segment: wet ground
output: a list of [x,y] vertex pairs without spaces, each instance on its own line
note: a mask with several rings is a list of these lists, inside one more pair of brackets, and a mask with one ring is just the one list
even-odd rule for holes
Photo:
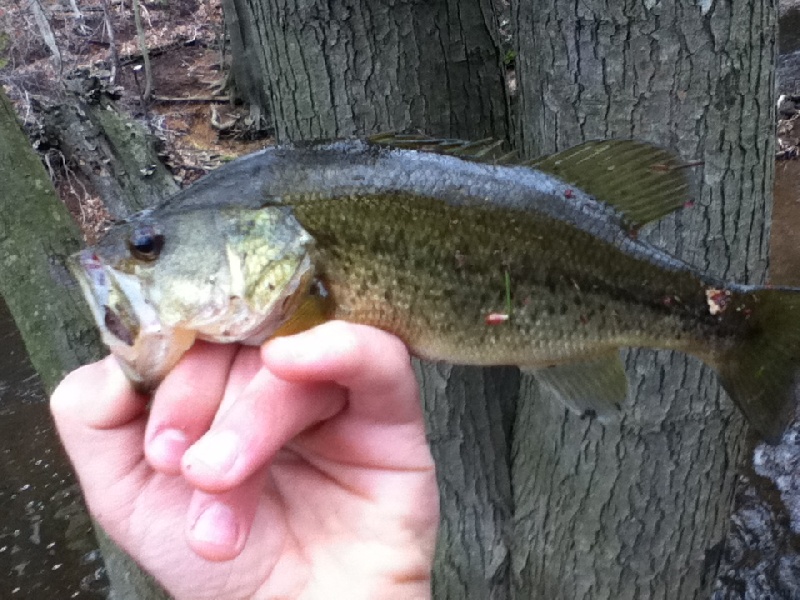
[[89,519],[70,468],[57,440],[42,386],[28,360],[24,347],[4,302],[0,298],[0,346],[3,358],[0,362],[0,599],[61,600],[75,598],[92,599],[108,598],[108,585]]
[[777,70],[779,82],[779,92],[785,94],[800,95],[800,8],[795,8],[784,13],[781,17],[779,23],[779,44],[780,54],[777,64]]
[[787,11],[780,17],[779,40],[779,50],[781,55],[789,54],[800,49],[800,7]]

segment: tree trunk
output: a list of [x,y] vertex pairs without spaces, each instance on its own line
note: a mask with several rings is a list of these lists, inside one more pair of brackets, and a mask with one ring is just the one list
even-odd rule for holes
[[[674,0],[621,3],[516,0],[521,145],[530,156],[548,153],[593,138],[638,138],[669,146],[686,158],[705,161],[696,172],[697,203],[642,234],[651,241],[713,275],[748,283],[763,283],[767,258],[767,229],[770,218],[774,147],[773,81],[775,13],[771,3],[751,0],[693,2]],[[734,490],[734,471],[748,450],[742,421],[710,370],[684,355],[636,350],[626,356],[634,399],[618,424],[608,427],[574,417],[552,403],[520,402],[517,418],[512,482],[517,506],[512,569],[518,598],[707,598],[715,579],[720,553],[713,550],[724,538]],[[535,383],[528,380],[526,396],[536,396]]]
[[0,88],[0,255],[2,259],[0,266],[0,290],[22,334],[33,365],[49,393],[66,373],[82,364],[98,359],[103,353],[96,327],[87,310],[80,291],[73,282],[63,260],[80,248],[80,234],[65,207],[58,199],[47,174],[18,123],[11,104]]
[[[487,0],[380,3],[365,0],[350,2],[229,0],[225,6],[230,18],[250,28],[239,38],[250,42],[246,56],[259,56],[260,82],[266,82],[276,132],[281,141],[361,135],[389,130],[422,130],[429,134],[475,139],[491,136],[503,139],[507,134],[508,118],[501,55],[496,39],[496,21],[491,4]],[[421,363],[418,367],[441,492],[442,519],[434,578],[434,593],[437,598],[507,599],[509,586],[508,528],[513,509],[509,473],[511,428],[519,377],[517,369],[480,369]],[[233,54],[234,64],[243,57]]]
[[459,135],[469,139],[492,136],[502,140],[507,135],[508,119],[500,52],[496,44],[496,18],[489,0],[437,0],[430,2],[397,2],[286,0],[224,0],[227,22],[236,24],[233,64],[257,60],[258,73],[253,74],[254,65],[236,71],[237,83],[245,77],[244,88],[261,87],[269,96],[274,124],[279,140],[319,138],[421,128],[427,133]]

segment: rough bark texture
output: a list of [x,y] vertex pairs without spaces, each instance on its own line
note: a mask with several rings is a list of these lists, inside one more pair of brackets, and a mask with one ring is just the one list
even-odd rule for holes
[[[489,135],[501,139],[507,134],[507,111],[499,53],[492,39],[496,28],[491,4],[486,0],[437,0],[430,2],[369,2],[365,0],[336,0],[329,2],[302,0],[226,0],[227,22],[237,21],[236,38],[242,42],[241,57],[234,54],[234,63],[256,59],[259,69],[257,85],[267,92],[278,139],[314,139],[337,135],[423,128],[429,133],[456,133],[471,139]],[[236,72],[238,82],[252,70],[252,66]]]
[[[725,278],[752,283],[763,282],[766,266],[766,240],[771,208],[773,122],[774,7],[768,1],[748,0],[691,2],[676,0],[617,3],[518,0],[513,9],[518,21],[521,144],[529,155],[539,155],[593,138],[634,137],[669,146],[687,158],[705,161],[697,171],[697,205],[669,218],[642,235],[702,269]],[[724,539],[733,492],[735,467],[747,452],[743,423],[711,371],[683,355],[640,351],[627,354],[633,401],[618,424],[606,427],[570,416],[552,403],[521,402],[518,410],[512,478],[516,507],[513,567],[518,598],[705,598],[714,582],[720,553],[713,548]],[[526,395],[536,395],[531,381]]]
[[485,369],[415,361],[415,368],[421,385],[429,438],[436,463],[442,514],[434,570],[433,597],[437,599],[468,599],[505,600],[510,596],[510,541],[508,535],[513,515],[513,503],[510,475],[511,430],[519,385],[519,371],[514,368]]
[[[247,48],[247,56],[258,56],[262,81],[267,82],[276,132],[281,140],[340,137],[389,130],[419,129],[431,134],[475,139],[490,136],[505,138],[508,120],[500,51],[495,44],[496,24],[492,4],[483,0],[437,0],[433,2],[309,1],[271,1],[235,0],[238,22],[251,28],[242,38],[258,45]],[[438,467],[443,518],[435,566],[434,589],[435,598],[507,599],[509,586],[509,539],[507,533],[512,511],[509,465],[510,430],[518,384],[518,372],[514,369],[486,370],[428,364],[418,366],[434,454]]]
[[77,165],[114,217],[120,217],[152,205],[179,188],[155,151],[155,139],[141,124],[123,118],[105,95],[100,82],[94,77],[75,76],[67,84],[76,93],[64,95],[61,103],[45,110],[45,129],[49,137],[57,140],[59,146],[71,164]]
[[252,19],[252,13],[248,7],[247,0],[222,0],[226,28],[230,42],[231,53],[234,58],[231,62],[229,76],[233,83],[236,95],[250,106],[250,114],[254,127],[259,128],[265,125],[269,106],[267,75],[264,69],[261,45],[257,37],[258,33]]

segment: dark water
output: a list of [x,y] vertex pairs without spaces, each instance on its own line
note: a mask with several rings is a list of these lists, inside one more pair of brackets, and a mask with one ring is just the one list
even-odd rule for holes
[[58,443],[42,386],[29,362],[22,342],[5,304],[0,297],[0,469],[0,599],[60,600],[73,598],[94,599],[108,598],[108,585],[89,519],[81,500],[80,493],[68,463]]
[[794,9],[785,13],[779,20],[779,51],[781,55],[790,54],[800,49],[800,10]]

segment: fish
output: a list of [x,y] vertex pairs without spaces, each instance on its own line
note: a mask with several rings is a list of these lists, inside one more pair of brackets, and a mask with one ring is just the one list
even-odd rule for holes
[[98,243],[69,258],[69,266],[81,286],[105,342],[137,388],[152,391],[196,340],[256,345],[336,319],[378,327],[401,338],[416,357],[467,365],[515,365],[531,373],[572,411],[605,421],[618,414],[629,393],[620,351],[627,347],[669,349],[695,356],[715,370],[725,390],[755,430],[766,440],[778,440],[793,413],[793,391],[800,372],[800,289],[737,284],[712,277],[640,238],[638,230],[691,203],[690,163],[664,148],[634,140],[592,141],[535,161],[522,162],[494,154],[495,144],[385,134],[376,137],[277,146],[231,161],[159,205],[116,223]]

